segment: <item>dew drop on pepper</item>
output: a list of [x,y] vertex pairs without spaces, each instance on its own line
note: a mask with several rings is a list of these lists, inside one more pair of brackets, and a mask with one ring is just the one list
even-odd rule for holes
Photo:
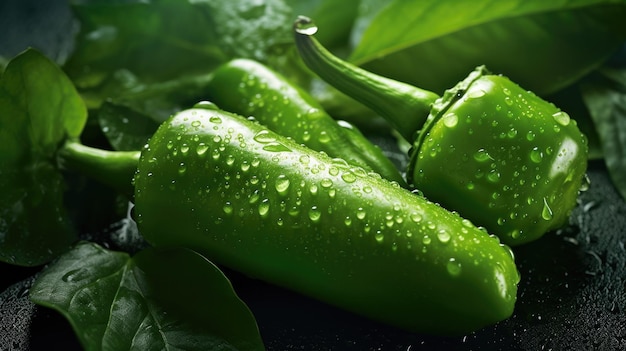
[[437,232],[437,237],[439,241],[443,244],[445,244],[449,242],[451,238],[450,234],[445,230],[441,230]]
[[443,116],[442,120],[445,126],[449,128],[451,128],[455,127],[458,123],[458,117],[455,113],[451,112]]
[[283,196],[287,194],[290,186],[290,180],[286,176],[281,174],[276,179],[275,184],[275,188],[278,193]]
[[263,218],[265,218],[268,216],[270,207],[269,199],[263,199],[259,205],[258,210],[259,215]]
[[555,120],[558,123],[563,126],[568,126],[571,120],[570,117],[567,113],[563,111],[561,111],[554,113],[552,116]]
[[454,258],[450,258],[446,266],[447,271],[451,276],[455,277],[460,275],[462,271],[462,266],[460,262],[459,262]]
[[317,206],[312,206],[308,214],[310,220],[314,223],[316,223],[320,221],[321,216],[321,212],[318,208]]
[[535,147],[531,150],[530,155],[530,159],[535,163],[539,163],[542,161],[543,157],[543,152],[538,149],[538,147]]

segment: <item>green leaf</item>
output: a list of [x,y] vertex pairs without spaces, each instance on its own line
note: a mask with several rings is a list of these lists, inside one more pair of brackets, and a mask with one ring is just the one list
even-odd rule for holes
[[470,0],[454,1],[434,0],[412,1],[395,0],[381,11],[366,30],[361,41],[351,56],[352,61],[373,72],[440,93],[451,87],[475,67],[484,64],[493,72],[504,74],[525,88],[542,95],[554,92],[572,83],[598,66],[610,56],[626,37],[626,28],[623,24],[626,13],[626,0],[578,0],[574,1],[514,0],[510,1],[490,0]]
[[124,151],[140,150],[162,122],[175,113],[192,106],[206,97],[207,87],[211,78],[210,74],[186,77],[169,81],[150,84],[142,84],[137,81],[125,85],[124,92],[118,92],[116,97],[105,100],[100,106],[98,113],[98,119],[102,130],[114,149]]
[[186,76],[208,73],[218,65],[234,57],[246,57],[264,61],[275,47],[291,41],[291,21],[290,8],[281,0],[235,0],[226,2],[219,0],[163,0],[141,1],[74,0],[71,7],[82,27],[77,38],[76,48],[64,67],[81,90],[92,89],[102,99],[108,96],[98,90],[109,83],[116,71],[123,69],[130,71],[144,84],[177,79]]
[[[350,35],[350,46],[353,48],[357,47],[361,41],[364,33],[370,25],[371,23],[382,10],[392,2],[392,0],[361,0],[358,9]],[[318,19],[314,17],[310,17],[314,19],[317,26],[323,28],[324,23],[319,23]]]
[[115,150],[122,151],[129,151],[140,150],[154,133],[158,129],[159,123],[154,120],[147,115],[137,111],[127,106],[110,101],[105,101],[101,106],[98,112],[98,120],[102,130],[110,144]]
[[137,76],[142,82],[149,82],[173,79],[188,74],[205,73],[228,58],[216,40],[219,34],[215,31],[216,25],[190,1],[172,0],[156,0],[148,2],[139,0],[122,1],[86,0],[84,1],[72,1],[72,11],[82,27],[76,39],[76,48],[66,63],[64,68],[80,89],[96,89],[110,80],[115,72],[121,69],[127,69]]
[[126,253],[110,251],[92,243],[79,243],[76,247],[43,271],[30,290],[30,297],[35,303],[55,309],[64,315],[69,321],[84,348],[90,350],[264,350],[254,317],[246,306],[235,294],[230,283],[219,269],[203,257],[193,251],[181,248],[163,249],[150,248],[140,252],[132,258]]
[[605,67],[599,69],[596,78],[584,82],[581,86],[584,100],[588,108],[598,134],[603,151],[605,162],[613,182],[625,200],[626,198],[626,68],[617,69]]
[[10,61],[0,80],[0,260],[18,265],[33,266],[48,262],[65,250],[77,239],[63,207],[63,177],[56,167],[55,155],[60,144],[67,138],[78,138],[85,124],[87,113],[83,102],[70,81],[55,64],[40,53],[32,49],[28,49]]

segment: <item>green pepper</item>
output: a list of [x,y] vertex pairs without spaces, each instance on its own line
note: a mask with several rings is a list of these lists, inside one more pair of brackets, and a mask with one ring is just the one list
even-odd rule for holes
[[135,215],[140,232],[154,246],[183,246],[199,251],[215,262],[252,276],[299,292],[383,322],[413,331],[454,335],[466,333],[507,318],[513,311],[519,277],[510,249],[492,236],[453,213],[377,175],[310,149],[271,131],[261,124],[233,114],[204,107],[180,112],[160,126],[142,152],[135,178]]
[[499,236],[504,243],[513,246],[534,240],[566,223],[574,206],[586,174],[588,141],[568,114],[501,75],[492,75],[482,65],[441,97],[416,87],[373,74],[341,60],[324,49],[312,36],[317,29],[310,19],[301,16],[294,25],[297,47],[305,63],[322,78],[341,91],[368,106],[385,118],[413,145],[407,175],[409,184],[417,188],[428,198],[451,210],[458,211],[463,217]]
[[374,145],[353,126],[344,121],[337,121],[325,112],[321,105],[305,91],[269,68],[255,61],[247,59],[235,59],[219,67],[213,72],[208,88],[208,98],[222,109],[246,116],[252,116],[272,130],[281,135],[288,136],[312,149],[325,152],[332,157],[342,158],[350,163],[378,173],[386,179],[405,185],[405,182],[395,165],[384,155],[379,147]]

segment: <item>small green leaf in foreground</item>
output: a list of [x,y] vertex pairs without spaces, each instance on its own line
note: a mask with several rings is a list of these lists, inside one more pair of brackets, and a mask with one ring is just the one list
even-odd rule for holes
[[598,71],[597,79],[587,81],[581,85],[584,100],[588,108],[598,134],[603,151],[605,162],[613,182],[625,200],[626,198],[626,69],[612,69],[605,67]]
[[60,144],[68,138],[77,138],[81,133],[87,118],[87,112],[84,104],[71,82],[56,64],[34,49],[27,49],[10,61],[0,79],[0,260],[14,264],[28,266],[40,265],[48,262],[67,249],[77,239],[63,207],[64,182],[61,174],[56,167],[56,153]]
[[264,350],[255,320],[248,308],[235,294],[230,283],[219,269],[203,257],[193,251],[181,248],[167,249],[150,248],[140,252],[132,258],[126,253],[107,250],[93,243],[79,243],[74,249],[64,255],[42,272],[30,290],[31,299],[36,303],[57,310],[68,319],[84,348],[90,350]]

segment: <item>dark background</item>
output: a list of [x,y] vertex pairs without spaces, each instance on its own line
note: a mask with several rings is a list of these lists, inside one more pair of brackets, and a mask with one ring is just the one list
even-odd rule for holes
[[[480,350],[626,350],[626,249],[626,205],[610,182],[607,171],[602,161],[592,161],[589,166],[590,189],[579,197],[579,205],[572,214],[569,225],[535,242],[515,249],[516,259],[522,277],[515,313],[510,319],[463,337],[443,338],[409,333],[373,322],[279,288],[226,271],[241,298],[246,302],[255,315],[268,350]],[[0,263],[0,350],[80,350],[79,345],[68,323],[56,312],[33,305],[28,299],[28,289],[40,268],[22,268]],[[72,39],[78,28],[65,1],[3,0],[0,4],[0,54],[8,59],[31,45],[58,62],[63,62],[72,48]],[[116,214],[104,213],[103,209],[115,205],[116,199],[99,185],[79,180],[81,186],[68,195],[69,201],[85,201],[84,213],[75,214],[83,220],[79,228],[84,237],[112,246],[110,234],[121,227]],[[98,196],[98,202],[89,201],[90,196]]]

